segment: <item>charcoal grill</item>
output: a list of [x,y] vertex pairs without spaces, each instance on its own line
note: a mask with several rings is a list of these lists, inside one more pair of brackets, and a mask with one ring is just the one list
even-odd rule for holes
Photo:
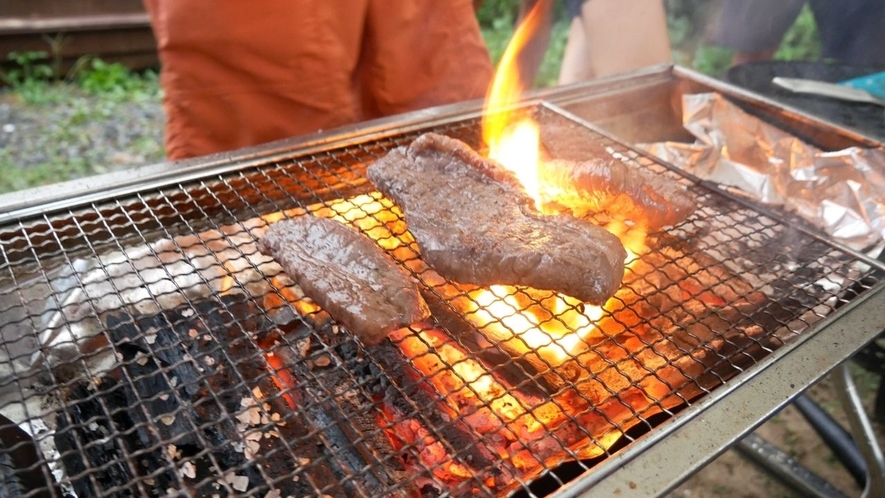
[[[870,144],[869,140],[685,70],[662,66],[617,78],[539,93],[518,110],[580,128],[579,136],[617,159],[683,182],[697,201],[696,213],[670,230],[649,235],[650,249],[628,273],[624,289],[578,346],[555,358],[515,334],[511,322],[499,317],[476,321],[486,308],[472,289],[444,280],[423,265],[397,211],[374,193],[364,171],[373,160],[429,130],[445,134],[479,147],[480,102],[459,104],[173,166],[163,165],[0,197],[0,425],[19,435],[0,439],[0,489],[9,497],[20,491],[37,496],[226,496],[488,496],[597,493],[641,496],[663,493],[871,340],[883,327],[882,263],[829,241],[789,215],[758,207],[729,191],[685,175],[625,144],[678,137],[678,95],[699,89],[720,91],[823,145]],[[258,253],[254,243],[270,222],[308,214],[339,217],[373,237],[418,279],[434,313],[434,322],[397,333],[381,346],[366,347],[300,295],[274,262]],[[526,307],[549,307],[539,296],[513,288]],[[547,310],[545,321],[567,327],[559,311]]]

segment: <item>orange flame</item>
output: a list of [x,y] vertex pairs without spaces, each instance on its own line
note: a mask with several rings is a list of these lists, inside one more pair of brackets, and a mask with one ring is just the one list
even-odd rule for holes
[[517,176],[528,194],[535,200],[536,206],[540,208],[538,172],[539,148],[540,142],[538,124],[531,118],[516,118],[506,109],[519,101],[524,91],[517,59],[527,43],[537,32],[549,0],[539,0],[525,19],[517,28],[500,61],[486,100],[486,106],[482,123],[483,139],[489,147],[489,157],[498,161]]
[[[493,286],[488,289],[479,289],[470,293],[472,300],[470,319],[481,328],[489,327],[496,337],[512,337],[511,347],[519,351],[533,351],[542,355],[555,365],[567,361],[581,347],[607,309],[612,309],[608,302],[604,307],[586,305],[582,306],[570,297],[554,294],[539,301],[534,290],[519,291],[509,286]],[[549,0],[539,0],[516,30],[501,59],[486,99],[482,128],[483,139],[489,148],[489,157],[497,161],[517,177],[539,211],[544,211],[541,192],[543,179],[539,173],[540,153],[540,127],[536,121],[510,109],[521,99],[524,90],[518,60],[527,43],[537,32],[547,9]],[[620,238],[628,253],[626,262],[629,268],[647,249],[645,242],[647,230],[642,226],[612,220],[605,228]],[[529,304],[519,298],[520,292],[532,294]]]

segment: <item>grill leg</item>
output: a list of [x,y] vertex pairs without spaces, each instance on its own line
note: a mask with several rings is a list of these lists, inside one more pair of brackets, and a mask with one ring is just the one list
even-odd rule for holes
[[[849,419],[851,431],[850,435],[817,407],[818,413],[809,413],[809,408],[817,408],[810,400],[801,398],[796,400],[797,407],[840,458],[848,467],[854,477],[864,489],[863,498],[885,496],[885,460],[882,453],[846,362],[835,369],[832,374],[834,388]],[[751,434],[736,444],[736,449],[747,458],[804,495],[822,498],[844,496],[827,482],[755,434]],[[885,392],[880,384],[878,403],[885,399]]]
[[868,472],[864,456],[856,445],[852,436],[847,430],[805,394],[801,394],[793,401],[793,405],[803,416],[827,445],[850,474],[861,489],[865,487]]
[[885,496],[885,459],[879,446],[869,418],[865,412],[847,363],[843,363],[833,371],[834,386],[849,419],[850,428],[854,439],[866,461],[867,467],[867,476],[866,485],[862,497],[878,497]]
[[804,496],[819,498],[847,498],[828,482],[797,462],[784,452],[769,443],[755,433],[751,433],[736,444],[735,448],[740,454],[785,483],[791,488],[799,492]]
[[874,415],[877,421],[881,424],[885,425],[885,374],[880,376],[876,397],[875,400]]

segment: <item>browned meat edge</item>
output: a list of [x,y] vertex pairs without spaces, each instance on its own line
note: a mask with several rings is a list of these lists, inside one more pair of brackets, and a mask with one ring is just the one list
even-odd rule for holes
[[409,273],[390,258],[370,239],[337,221],[309,216],[304,216],[274,223],[257,245],[262,254],[271,255],[282,267],[289,277],[300,286],[305,295],[322,307],[337,321],[369,345],[378,344],[392,331],[426,319],[430,316],[429,309]]

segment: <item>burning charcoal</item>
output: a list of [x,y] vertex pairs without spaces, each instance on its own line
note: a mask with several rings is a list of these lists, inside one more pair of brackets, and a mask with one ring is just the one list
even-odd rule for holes
[[[282,394],[269,371],[268,356],[247,334],[257,338],[280,337],[277,328],[244,296],[231,295],[154,315],[132,317],[122,314],[107,317],[110,333],[122,362],[103,379],[97,392],[80,385],[68,391],[68,408],[58,413],[60,431],[55,436],[60,449],[70,449],[63,461],[82,497],[95,494],[88,476],[82,477],[85,470],[99,468],[97,479],[103,488],[132,487],[132,494],[141,495],[129,481],[145,475],[142,486],[162,495],[167,488],[182,489],[199,484],[192,494],[196,496],[225,495],[225,489],[268,491],[267,479],[275,479],[275,488],[283,496],[313,495],[316,488],[334,497],[355,494],[345,488],[359,481],[342,471],[335,459],[341,455],[338,446],[353,445],[346,436],[334,443],[316,429],[326,427],[333,418],[305,423],[306,413],[290,394]],[[349,463],[350,475],[366,467],[365,459]],[[90,449],[81,456],[79,448],[90,441]],[[128,457],[134,453],[141,455],[134,462]],[[293,479],[277,479],[290,474]],[[104,410],[112,414],[108,420]]]
[[[433,315],[454,337],[458,337],[467,348],[487,365],[494,365],[490,369],[502,380],[529,396],[544,398],[558,389],[556,382],[549,382],[547,378],[551,369],[546,365],[533,361],[530,356],[519,354],[508,354],[508,350],[499,342],[493,343],[476,330],[476,326],[466,319],[464,315],[453,308],[452,303],[440,298],[437,293],[427,291],[424,295]],[[459,295],[449,296],[450,300],[457,302]]]
[[[277,375],[289,386],[293,404],[302,407],[305,422],[317,428],[327,448],[333,449],[334,459],[349,467],[349,472],[355,474],[368,466],[371,470],[359,481],[348,485],[356,486],[360,494],[374,496],[402,481],[416,477],[405,473],[387,437],[378,426],[376,414],[369,407],[374,405],[374,394],[379,391],[371,386],[383,381],[379,371],[369,378],[361,376],[356,385],[350,376],[359,373],[362,365],[367,363],[360,357],[356,343],[345,334],[333,334],[330,324],[317,332],[306,335],[309,329],[289,330],[278,346],[270,349],[275,367],[285,365],[287,369],[278,368]],[[336,368],[317,368],[315,361],[323,357]],[[333,360],[324,343],[330,343],[337,354]],[[412,485],[404,483],[402,494],[408,495]],[[384,460],[383,466],[370,465],[380,458]],[[306,379],[306,382],[295,382],[294,377]],[[299,344],[312,346],[306,349],[294,346]],[[334,399],[329,398],[328,393],[334,393]]]
[[[128,406],[122,387],[110,378],[104,378],[100,392],[96,393],[88,384],[81,382],[70,388],[68,406],[57,414],[58,427],[54,437],[56,445],[62,456],[62,460],[75,490],[79,496],[93,496],[98,493],[92,486],[90,477],[104,490],[115,488],[121,489],[105,496],[124,497],[143,494],[132,481],[135,477],[129,464],[129,454],[133,450],[122,435],[131,430],[134,424],[129,417]],[[156,452],[148,452],[140,456],[138,463],[134,464],[146,471],[151,471],[161,465],[162,459]],[[162,474],[154,479],[161,486],[173,485],[167,474]]]
[[[479,440],[478,435],[462,420],[449,420],[443,413],[443,408],[437,405],[443,402],[430,388],[415,369],[404,365],[402,355],[390,341],[377,346],[374,357],[389,377],[396,380],[403,392],[402,396],[391,386],[387,393],[392,406],[398,413],[396,419],[403,420],[413,417],[418,417],[455,452],[451,458],[483,473],[499,474],[496,456],[490,454],[485,444]],[[412,404],[421,408],[420,412],[416,412]]]

